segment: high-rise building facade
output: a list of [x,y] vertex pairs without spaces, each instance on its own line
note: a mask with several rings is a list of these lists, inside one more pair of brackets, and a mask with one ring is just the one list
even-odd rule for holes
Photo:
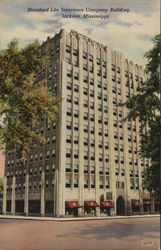
[[47,143],[35,149],[33,148],[27,160],[23,162],[15,149],[6,153],[3,212],[13,214],[18,213],[60,216],[69,215],[102,215],[129,214],[142,211],[147,212],[154,208],[149,193],[143,188],[144,168],[148,165],[148,161],[138,156],[140,121],[121,122],[128,112],[125,108],[118,106],[119,102],[124,102],[135,93],[136,87],[144,81],[146,76],[142,67],[127,60],[123,54],[115,51],[108,46],[103,45],[89,38],[74,31],[68,33],[63,29],[52,38],[48,38],[41,46],[42,54],[47,54],[51,60],[50,66],[40,70],[39,79],[47,85],[49,90],[57,93],[61,98],[57,120],[51,124],[40,120],[40,126],[36,128],[36,132],[42,134],[46,137]]

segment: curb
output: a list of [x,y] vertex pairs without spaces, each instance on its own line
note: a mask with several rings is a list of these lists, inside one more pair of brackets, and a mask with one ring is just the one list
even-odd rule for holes
[[77,221],[84,221],[101,220],[109,220],[126,219],[132,219],[145,218],[160,217],[160,214],[156,214],[158,215],[145,215],[127,216],[118,216],[100,217],[86,217],[68,218],[64,218],[42,217],[33,217],[27,216],[29,217],[21,216],[4,215],[0,215],[0,219],[8,219],[23,220],[27,220],[44,221],[53,221],[60,222]]

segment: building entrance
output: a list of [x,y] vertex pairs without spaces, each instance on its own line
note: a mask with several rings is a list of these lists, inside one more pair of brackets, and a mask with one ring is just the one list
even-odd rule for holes
[[119,196],[117,199],[117,215],[125,215],[125,202],[122,196]]

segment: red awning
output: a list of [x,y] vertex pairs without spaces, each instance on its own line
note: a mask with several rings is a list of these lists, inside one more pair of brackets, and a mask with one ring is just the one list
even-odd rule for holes
[[152,202],[150,201],[144,201],[144,205],[152,205]]
[[91,207],[99,207],[98,203],[95,201],[85,201],[84,204],[84,206]]
[[114,207],[114,203],[110,201],[105,201],[101,202],[101,207],[110,207],[110,208]]
[[66,207],[69,208],[80,208],[81,207],[78,202],[79,201],[66,201]]
[[154,201],[154,203],[159,205],[160,203],[160,201]]
[[141,201],[132,201],[132,205],[137,206],[135,207],[139,207],[143,205],[139,202]]

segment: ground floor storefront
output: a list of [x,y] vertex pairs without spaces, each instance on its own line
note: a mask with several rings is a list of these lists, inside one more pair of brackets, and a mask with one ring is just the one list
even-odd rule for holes
[[[75,217],[88,216],[100,216],[131,215],[156,214],[160,212],[160,201],[143,200],[144,201],[136,200],[132,199],[128,204],[128,209],[127,204],[122,197],[118,197],[116,202],[109,200],[100,201],[100,203],[93,201],[85,201],[81,206],[78,200],[69,200],[65,201],[65,212],[63,216]],[[32,215],[39,216],[37,215],[46,216],[51,216],[55,217],[56,216],[54,208],[54,200],[47,200],[43,205],[43,211],[42,206],[40,198],[39,200],[28,200],[28,208],[26,211],[26,205],[24,200],[15,200],[14,206],[11,200],[6,200],[6,214],[19,214]]]

